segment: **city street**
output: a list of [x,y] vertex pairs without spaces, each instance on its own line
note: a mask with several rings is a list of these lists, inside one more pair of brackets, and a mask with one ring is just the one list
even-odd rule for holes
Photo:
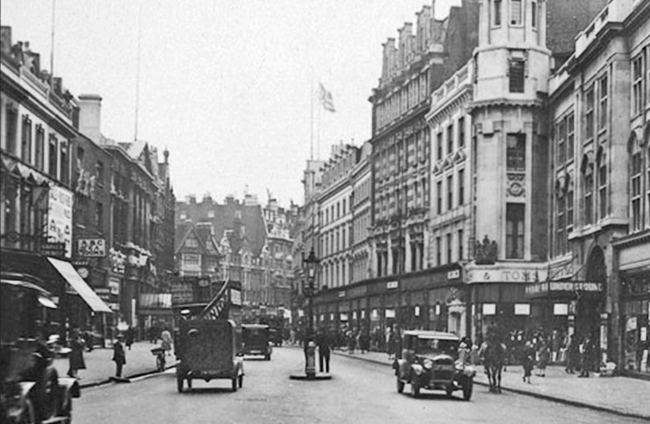
[[396,393],[392,370],[386,366],[335,355],[332,359],[333,380],[313,382],[289,380],[289,375],[300,370],[303,365],[302,350],[286,347],[275,350],[271,362],[251,358],[245,361],[244,387],[235,393],[231,392],[229,380],[195,381],[193,391],[177,394],[174,371],[133,380],[130,384],[113,384],[84,389],[81,398],[75,401],[74,420],[78,423],[213,423],[217,418],[220,422],[243,423],[263,422],[268,423],[381,423],[414,422],[435,422],[530,423],[639,423],[644,421],[509,393],[499,395],[489,394],[486,387],[476,386],[471,402],[462,401],[457,393],[452,400],[442,394],[427,392],[419,399]]

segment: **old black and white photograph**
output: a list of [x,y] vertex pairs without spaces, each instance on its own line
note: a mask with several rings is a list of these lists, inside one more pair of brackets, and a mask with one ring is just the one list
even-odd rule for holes
[[201,424],[205,423],[354,424],[425,423],[642,424],[650,418],[650,0],[0,0],[0,423],[5,424]]

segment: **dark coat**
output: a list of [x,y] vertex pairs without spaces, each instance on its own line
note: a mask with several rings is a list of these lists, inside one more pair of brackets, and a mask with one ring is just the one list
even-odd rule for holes
[[85,346],[85,342],[80,337],[76,337],[71,340],[70,345],[71,352],[69,357],[70,367],[72,369],[78,370],[79,369],[86,369],[83,353]]
[[117,363],[126,364],[126,360],[124,348],[123,344],[119,341],[118,341],[114,344],[113,349],[113,356],[112,360],[116,362]]
[[331,344],[329,336],[327,334],[321,333],[323,334],[318,334],[316,340],[316,345],[318,346],[319,352],[324,353],[329,353],[331,348]]

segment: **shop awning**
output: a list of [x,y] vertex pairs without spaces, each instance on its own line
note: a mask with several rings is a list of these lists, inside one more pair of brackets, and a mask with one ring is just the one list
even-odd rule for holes
[[62,277],[70,284],[94,312],[103,312],[112,313],[112,311],[97,295],[87,284],[70,263],[56,259],[47,257],[48,260]]

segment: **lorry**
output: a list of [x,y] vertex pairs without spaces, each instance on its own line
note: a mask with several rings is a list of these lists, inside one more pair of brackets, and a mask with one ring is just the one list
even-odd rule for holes
[[80,398],[80,388],[76,379],[59,376],[54,365],[55,352],[52,347],[58,340],[58,336],[49,331],[55,323],[57,305],[51,293],[44,289],[43,281],[29,274],[2,272],[0,279],[0,376],[0,423],[72,423],[72,398]]
[[[194,379],[200,379],[208,382],[214,379],[230,379],[232,392],[243,386],[244,371],[241,344],[241,285],[237,282],[225,281],[218,285],[219,289],[209,302],[203,304],[202,299],[188,294],[193,288],[184,280],[186,295],[182,298],[183,302],[175,301],[172,295],[172,305],[175,317],[175,354],[178,360],[176,368],[177,389],[179,393],[184,392],[185,382],[190,390]],[[177,287],[176,293],[180,292]]]

